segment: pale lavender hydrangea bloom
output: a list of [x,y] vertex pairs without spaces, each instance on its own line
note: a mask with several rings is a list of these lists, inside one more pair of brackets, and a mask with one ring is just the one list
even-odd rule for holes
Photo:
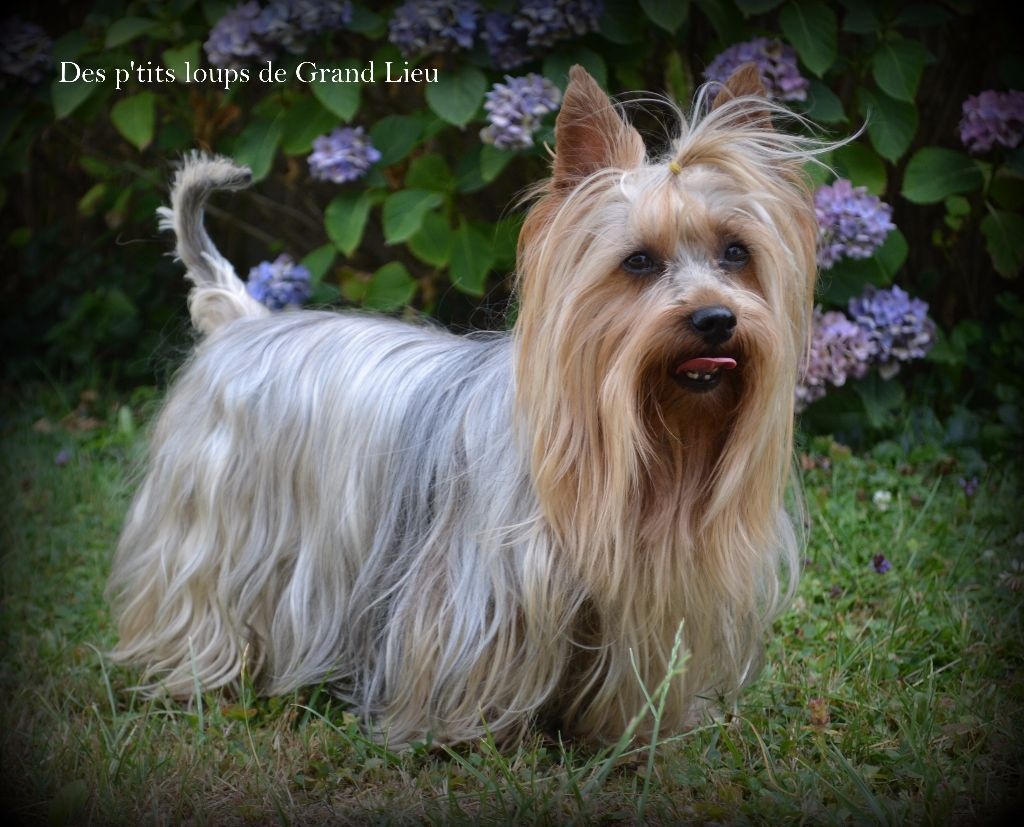
[[372,164],[380,160],[381,154],[370,142],[362,127],[339,127],[327,135],[316,138],[313,142],[313,151],[308,158],[311,174],[316,179],[342,183],[358,179],[366,174]]
[[503,150],[527,148],[533,145],[532,135],[538,129],[542,116],[558,109],[561,94],[557,87],[544,77],[532,73],[521,77],[506,76],[506,83],[496,83],[487,94],[484,107],[488,114],[489,125],[482,130],[480,136],[483,141]]
[[300,305],[311,296],[310,272],[307,268],[294,262],[287,254],[282,254],[273,262],[263,261],[251,269],[246,285],[248,293],[254,298],[272,310],[280,310],[288,306]]
[[792,47],[776,39],[759,37],[751,40],[734,44],[716,56],[703,72],[705,80],[724,83],[733,72],[743,64],[751,62],[756,64],[768,95],[772,99],[784,101],[805,101],[810,82],[799,73],[796,52]]
[[927,316],[928,304],[920,299],[911,299],[907,293],[895,285],[887,289],[880,289],[868,284],[861,297],[850,300],[848,307],[849,314],[866,333],[875,346],[875,358],[881,377],[888,379],[897,374],[901,363],[923,358],[935,343],[935,323]]
[[41,27],[35,24],[23,21],[15,16],[4,20],[0,27],[0,82],[7,77],[15,78],[29,84],[39,83],[46,75],[52,64],[52,41]]
[[395,10],[389,24],[389,40],[398,47],[405,57],[471,48],[476,31],[479,6],[474,0],[408,0]]
[[972,153],[989,152],[996,144],[1012,149],[1019,145],[1024,135],[1024,91],[1012,90],[1004,92],[987,90],[975,96],[969,96],[962,105],[962,119],[959,124],[960,138],[965,147]]
[[271,59],[274,53],[263,44],[256,31],[256,26],[261,14],[261,9],[257,0],[251,0],[235,7],[222,16],[213,27],[204,46],[209,62],[216,67],[237,69],[259,61]]
[[848,378],[862,378],[871,366],[878,347],[865,330],[840,311],[822,312],[819,307],[814,310],[812,339],[809,356],[796,390],[796,407],[799,412],[826,394],[828,385],[843,386]]
[[854,187],[849,180],[839,179],[832,184],[819,187],[815,194],[815,207],[819,225],[818,264],[827,270],[843,257],[862,259],[871,257],[894,227],[891,218],[892,210],[890,206],[868,192],[866,187]]
[[548,49],[560,42],[584,35],[597,29],[603,8],[603,0],[524,0],[512,13],[490,12],[483,20],[482,38],[487,44],[493,62],[500,69],[507,70],[526,63],[542,50]]

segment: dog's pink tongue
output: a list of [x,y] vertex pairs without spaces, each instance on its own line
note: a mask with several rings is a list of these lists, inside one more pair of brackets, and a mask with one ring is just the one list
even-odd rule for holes
[[731,370],[736,368],[737,364],[736,360],[730,357],[709,357],[705,356],[691,359],[679,365],[676,370],[677,374],[689,371],[698,371],[714,369],[720,369]]

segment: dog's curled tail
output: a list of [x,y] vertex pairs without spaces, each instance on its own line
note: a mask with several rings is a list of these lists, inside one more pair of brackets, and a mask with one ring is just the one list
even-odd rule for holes
[[204,228],[203,218],[206,201],[215,190],[240,190],[251,184],[251,171],[226,158],[194,152],[185,157],[173,180],[170,206],[158,208],[160,229],[173,231],[176,236],[176,255],[187,268],[186,276],[194,285],[189,295],[188,304],[193,326],[206,335],[236,319],[268,315],[268,309],[250,296],[229,261],[220,254]]

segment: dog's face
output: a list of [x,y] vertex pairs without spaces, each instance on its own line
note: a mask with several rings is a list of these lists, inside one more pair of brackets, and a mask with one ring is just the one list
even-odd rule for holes
[[815,225],[810,196],[800,181],[798,165],[786,153],[787,137],[774,131],[756,72],[742,70],[728,82],[701,121],[686,127],[667,157],[649,162],[640,135],[623,121],[597,84],[582,71],[574,71],[557,123],[553,177],[527,219],[520,242],[520,396],[533,411],[555,411],[540,426],[547,437],[534,456],[551,479],[575,476],[571,454],[581,454],[584,439],[601,466],[618,465],[635,491],[653,468],[678,476],[665,454],[700,447],[708,475],[721,460],[724,439],[765,439],[764,430],[740,424],[746,410],[773,422],[789,436],[793,390],[810,316],[814,274]]

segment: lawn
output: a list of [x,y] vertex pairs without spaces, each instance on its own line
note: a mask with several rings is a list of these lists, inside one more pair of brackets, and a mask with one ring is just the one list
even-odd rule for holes
[[731,714],[686,734],[664,733],[655,746],[623,743],[603,751],[538,735],[515,752],[502,754],[487,742],[453,751],[424,744],[399,754],[365,740],[354,718],[319,690],[275,698],[196,696],[189,705],[143,700],[127,691],[133,676],[104,659],[113,638],[102,594],[113,546],[132,488],[131,469],[142,453],[144,425],[157,403],[151,391],[123,398],[89,392],[78,398],[50,388],[7,403],[2,420],[3,541],[0,688],[4,807],[23,823],[65,824],[568,823],[986,823],[1010,814],[1022,798],[1020,737],[1024,730],[1024,654],[1021,605],[1024,594],[1024,539],[1019,479],[1009,466],[990,465],[975,481],[938,445],[906,449],[892,441],[860,456],[827,439],[805,440],[798,460],[811,524],[801,585],[795,603],[775,626],[761,677]]

